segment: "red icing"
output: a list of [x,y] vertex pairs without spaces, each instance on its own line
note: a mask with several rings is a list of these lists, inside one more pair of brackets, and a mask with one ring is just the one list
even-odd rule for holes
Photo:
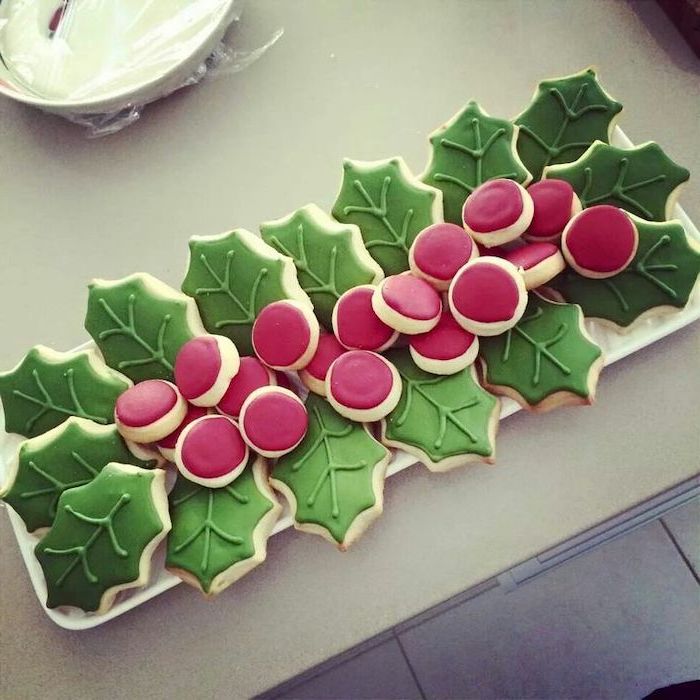
[[239,371],[231,381],[227,390],[217,407],[221,412],[233,417],[238,417],[244,400],[255,390],[271,384],[269,370],[255,357],[246,356],[241,358]]
[[286,367],[294,364],[308,350],[311,339],[311,331],[308,320],[299,308],[294,305],[284,301],[277,301],[268,305],[261,310],[254,324],[252,332],[252,341],[257,356],[266,364],[270,366]]
[[450,223],[439,223],[424,229],[414,241],[412,254],[415,264],[422,272],[431,277],[443,281],[448,281],[452,279],[459,268],[468,262],[472,254],[474,243],[462,228]]
[[520,300],[520,291],[515,281],[509,272],[497,265],[487,261],[477,260],[471,264],[456,277],[451,288],[452,302],[461,315],[471,320],[484,323],[507,321],[511,319],[515,313]]
[[118,397],[115,407],[115,416],[123,425],[131,427],[143,427],[151,425],[169,413],[177,403],[178,397],[176,389],[166,381],[154,379],[141,382],[128,389]]
[[441,300],[439,294],[428,282],[415,276],[410,271],[386,278],[382,286],[382,296],[387,305],[402,316],[417,320],[427,320],[434,319],[441,311]]
[[559,254],[559,248],[555,244],[544,242],[536,242],[522,246],[509,252],[503,257],[517,267],[527,270],[533,267],[551,257]]
[[167,449],[174,449],[178,438],[185,428],[194,421],[208,414],[208,408],[189,405],[185,417],[179,427],[169,435],[157,442],[157,446]]
[[480,256],[486,256],[499,257],[504,258],[508,253],[508,249],[504,246],[495,246],[488,248],[484,246],[477,243],[477,248],[479,252]]
[[186,469],[195,476],[202,478],[217,478],[228,474],[241,464],[246,457],[247,447],[236,424],[225,416],[207,416],[193,423],[185,437],[181,447],[181,460]]
[[387,361],[378,355],[367,351],[359,350],[353,350],[346,353],[336,360],[331,369],[330,378],[330,391],[334,399],[341,405],[354,409],[370,409],[380,405],[389,396],[394,384],[394,378]]
[[436,327],[427,333],[412,336],[410,340],[410,346],[424,357],[439,360],[452,360],[465,354],[474,341],[474,335],[460,327],[448,311],[444,311]]
[[527,189],[533,201],[534,209],[532,221],[526,232],[527,236],[549,238],[562,232],[571,217],[574,192],[572,186],[566,181],[554,179],[547,179],[536,182]]
[[317,349],[310,363],[304,368],[311,376],[322,381],[325,380],[326,375],[330,366],[335,359],[347,351],[331,333],[321,333]]
[[566,232],[566,247],[576,264],[586,270],[603,273],[612,272],[623,269],[628,263],[635,249],[637,238],[637,231],[631,220],[622,210],[610,205],[599,205],[587,209],[577,215]]
[[504,229],[515,223],[521,215],[523,210],[523,198],[521,190],[514,181],[505,179],[489,180],[475,189],[466,200],[463,209],[463,220],[466,226],[473,231],[481,233],[488,233]]
[[275,371],[275,377],[277,386],[279,386],[295,393],[297,392],[289,377],[287,373],[283,371]]
[[299,400],[288,395],[279,390],[273,388],[268,391],[256,397],[247,405],[243,418],[243,427],[249,441],[255,448],[271,452],[288,450],[295,446],[304,436],[308,427],[308,415],[305,408]]
[[195,399],[210,390],[217,380],[222,365],[218,341],[213,336],[203,336],[192,339],[183,345],[177,355],[174,367],[175,382],[183,396],[188,400]]
[[366,350],[376,350],[387,344],[394,334],[393,330],[379,319],[372,308],[371,300],[373,295],[373,287],[361,287],[345,292],[338,301],[336,307],[336,329],[340,342],[350,348]]

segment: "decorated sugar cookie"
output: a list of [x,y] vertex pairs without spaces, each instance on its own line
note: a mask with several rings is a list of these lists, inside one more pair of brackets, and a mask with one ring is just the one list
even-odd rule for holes
[[[299,390],[297,386],[293,382],[290,377],[290,373],[282,371],[275,371],[274,373],[275,381],[276,385],[283,388],[288,390],[296,394]],[[322,330],[319,339],[323,334]]]
[[116,401],[114,415],[118,430],[124,438],[139,443],[155,442],[164,438],[175,430],[184,419],[187,411],[187,404],[175,385],[164,380],[153,379],[141,382],[126,390]]
[[359,229],[356,225],[340,224],[332,219],[316,205],[310,204],[279,220],[261,224],[262,238],[276,250],[294,260],[300,284],[312,301],[315,312],[323,325],[330,330],[333,308],[344,291],[363,284],[377,284],[384,276],[382,269],[366,249]]
[[412,336],[409,340],[409,348],[411,356],[418,367],[427,372],[440,375],[449,375],[460,371],[474,362],[477,356],[479,346],[477,337],[464,329],[456,322],[449,311],[443,311],[439,323],[428,333]]
[[329,402],[337,412],[353,421],[362,422],[373,422],[387,415],[396,405],[401,393],[401,381],[395,367],[382,356],[372,352],[360,350],[352,350],[339,357],[332,363],[326,378],[326,395]]
[[344,551],[359,538],[366,529],[382,513],[384,479],[391,454],[370,433],[367,428],[339,415],[322,397],[310,394],[305,404],[309,415],[309,427],[306,437],[294,451],[282,457],[276,462],[270,479],[273,487],[283,493],[290,505],[296,529],[321,535]]
[[333,361],[346,352],[346,348],[342,346],[333,334],[321,332],[316,352],[307,366],[299,372],[299,376],[304,385],[311,391],[325,397],[325,381],[328,370]]
[[0,373],[0,396],[4,413],[4,426],[6,431],[29,437],[35,437],[57,426],[71,416],[87,419],[102,425],[114,422],[114,406],[118,396],[132,384],[129,379],[105,365],[94,350],[86,350],[71,352],[59,352],[42,345],[37,345],[31,349],[14,369]]
[[223,397],[216,407],[217,411],[232,418],[237,419],[244,401],[252,392],[261,387],[268,386],[274,386],[277,382],[275,373],[267,367],[256,357],[247,357],[240,357],[240,365],[238,373],[231,381]]
[[526,289],[533,289],[544,285],[565,269],[566,263],[558,246],[552,243],[542,242],[533,242],[509,251],[503,255],[504,259],[513,264],[522,274]]
[[581,204],[570,183],[563,180],[547,179],[533,183],[527,189],[533,203],[533,215],[530,225],[523,234],[524,239],[533,242],[557,242],[566,225],[572,217],[581,211]]
[[457,322],[466,330],[480,336],[498,335],[515,325],[522,315],[527,303],[527,292],[522,276],[513,264],[500,258],[485,256],[468,263],[460,270],[449,287],[448,298],[450,309]]
[[238,352],[232,341],[225,336],[205,335],[190,340],[181,347],[176,357],[174,369],[175,382],[184,398],[196,406],[213,407],[221,400],[232,379],[238,371],[240,363]]
[[171,529],[165,485],[165,474],[161,469],[146,470],[130,465],[109,463],[88,484],[67,490],[59,498],[56,517],[52,527],[35,548],[35,554],[44,574],[48,594],[46,604],[48,608],[71,606],[87,612],[105,613],[112,605],[118,592],[145,585],[149,579],[152,553]]
[[380,319],[375,312],[372,303],[372,297],[377,287],[370,285],[363,285],[347,291],[343,294],[334,308],[332,321],[334,333],[339,342],[347,349],[367,350],[380,352],[392,346],[397,339],[399,334]]
[[567,225],[562,235],[561,247],[564,257],[570,266],[582,276],[597,279],[613,277],[623,271],[635,256],[638,244],[638,232],[632,220],[622,209],[608,205],[597,205],[580,212]]
[[534,209],[532,201],[526,189],[516,182],[506,179],[496,179],[487,182],[475,189],[466,199],[462,214],[463,225],[468,234],[481,245],[490,248],[518,239],[531,223]]
[[411,271],[415,276],[423,278],[439,291],[446,291],[452,278],[461,267],[479,254],[476,245],[470,236],[466,235],[464,230],[460,227],[449,223],[440,223],[429,227],[420,232],[414,241],[409,252],[409,263]]
[[243,404],[240,416],[240,427],[243,438],[250,448],[267,458],[277,458],[291,451],[301,442],[308,428],[308,416],[303,403],[295,393],[280,387],[263,387],[252,393]]
[[169,497],[172,528],[167,544],[166,567],[173,573],[208,596],[213,596],[221,592],[265,560],[267,542],[282,509],[267,482],[267,471],[263,457],[251,455],[248,464],[235,482],[221,488],[208,488],[179,477]]
[[310,308],[298,302],[285,300],[271,303],[261,310],[253,326],[252,339],[254,350],[258,358],[269,367],[279,370],[301,370],[312,358],[317,348],[319,333],[319,324]]
[[[123,439],[129,451],[137,460],[151,464],[156,467],[161,468],[165,467],[168,461],[159,450],[155,443],[138,443],[127,439]],[[125,460],[128,462],[134,460]]]
[[399,275],[388,277],[377,286],[372,297],[372,307],[379,318],[386,324],[398,332],[410,335],[427,332],[437,325],[442,309],[442,303],[438,292],[425,280],[415,276],[410,271]]
[[184,418],[175,430],[160,440],[157,441],[156,445],[157,449],[164,458],[171,462],[175,462],[175,450],[178,438],[183,431],[189,424],[202,417],[209,414],[209,409],[204,407],[189,404]]

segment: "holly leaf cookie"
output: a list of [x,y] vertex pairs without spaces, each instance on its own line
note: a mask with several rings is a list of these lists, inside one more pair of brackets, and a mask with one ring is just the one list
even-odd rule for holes
[[285,299],[293,299],[311,306],[309,298],[299,285],[293,261],[288,257],[280,254],[253,234],[243,229],[237,229],[231,232],[209,237],[195,236],[189,240],[190,255],[187,272],[182,285],[182,291],[195,299],[205,326],[209,332],[227,336],[235,343],[241,355],[252,355],[251,329],[259,311],[270,302]]
[[234,482],[221,488],[208,488],[179,477],[169,497],[172,528],[168,541],[166,567],[189,584],[198,588],[206,595],[216,595],[265,560],[267,540],[281,512],[281,507],[267,483],[267,474],[264,460],[257,456],[252,456],[243,472]]
[[408,253],[413,241],[420,231],[431,225],[442,221],[442,196],[439,190],[425,185],[413,176],[402,158],[368,162],[347,160],[343,162],[343,181],[332,211],[334,218],[342,223],[358,225],[366,248],[388,276],[409,270]]
[[663,221],[671,218],[674,207],[682,186],[689,178],[689,171],[669,158],[658,144],[650,142],[631,148],[619,148],[596,140],[577,161],[566,165],[551,165],[544,169],[543,178],[565,180],[571,184],[584,208],[596,204],[611,204],[648,220]]
[[519,126],[517,146],[519,156],[535,180],[539,180],[545,166],[574,161],[596,140],[609,142],[622,106],[608,95],[598,81],[594,70],[590,68],[573,75],[542,81],[538,86],[530,104],[513,122]]
[[387,445],[400,448],[416,456],[432,471],[445,471],[472,461],[493,462],[495,457],[495,440],[500,414],[500,401],[478,385],[473,365],[451,375],[437,376],[424,371],[416,366],[407,349],[386,352],[387,358],[394,364],[402,379],[402,394],[397,406],[382,423],[382,442]]
[[35,553],[44,573],[47,587],[47,607],[73,606],[88,612],[104,613],[109,609],[119,591],[144,585],[149,579],[152,553],[170,529],[164,471],[159,469],[147,470],[124,464],[110,463],[88,484],[67,490],[59,498],[56,519],[46,535],[36,546]]
[[71,415],[87,419],[103,425],[114,422],[114,407],[117,397],[132,384],[127,378],[107,367],[93,349],[74,352],[59,352],[45,346],[38,345],[31,349],[13,370],[0,374],[0,396],[3,405],[6,431],[34,438],[62,423]]
[[700,246],[688,236],[679,221],[649,222],[631,215],[638,232],[638,247],[632,262],[621,273],[606,279],[594,279],[581,276],[570,267],[549,284],[565,301],[580,305],[585,316],[613,325],[619,330],[628,330],[642,319],[675,311],[686,305],[696,285],[700,271]]
[[94,280],[90,285],[85,327],[100,350],[107,364],[122,372],[136,382],[151,378],[171,380],[176,356],[181,346],[194,337],[204,333],[196,306],[192,300],[147,273],[137,273],[116,281]]
[[357,540],[370,523],[380,516],[383,508],[383,486],[386,468],[390,460],[390,452],[373,438],[366,427],[342,417],[321,397],[309,393],[306,403],[309,419],[308,431],[302,443],[293,451],[278,460],[271,476],[272,486],[282,492],[289,502],[297,529],[321,535],[344,550]]
[[384,276],[382,270],[365,248],[358,226],[338,224],[314,204],[303,207],[282,219],[261,224],[261,233],[263,240],[283,255],[292,258],[296,267],[299,282],[312,301],[317,316],[326,328],[332,329],[332,311],[342,293],[358,285],[379,283]]
[[81,418],[72,417],[43,435],[24,441],[9,466],[8,478],[0,494],[0,498],[9,504],[23,520],[29,532],[51,526],[56,515],[58,501],[63,491],[87,484],[110,462],[132,464],[144,468],[152,468],[156,463],[138,460],[130,451],[114,425],[103,426]]
[[512,179],[521,184],[526,184],[533,178],[520,160],[515,147],[518,130],[511,122],[491,117],[475,102],[471,100],[464,109],[431,134],[432,157],[426,171],[421,177],[424,182],[441,190],[443,194],[444,215],[445,221],[462,226],[462,208],[467,197],[474,189],[488,180],[500,178]]
[[480,338],[480,358],[484,386],[491,392],[509,396],[525,407],[535,411],[546,411],[562,405],[592,403],[599,374],[603,364],[602,349],[590,338],[583,325],[583,315],[580,306],[551,302],[531,292],[529,303],[521,320],[503,335]]

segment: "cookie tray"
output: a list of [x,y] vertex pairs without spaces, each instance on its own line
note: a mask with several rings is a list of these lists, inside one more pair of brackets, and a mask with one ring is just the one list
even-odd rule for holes
[[[121,593],[113,606],[107,613],[100,615],[85,613],[76,609],[65,611],[45,608],[46,587],[42,571],[33,553],[34,548],[38,540],[35,536],[28,534],[23,522],[11,508],[7,508],[7,513],[36,594],[47,615],[59,626],[73,630],[83,630],[98,626],[140,605],[182,582],[164,569],[165,548],[159,547],[153,561],[153,574],[151,582],[145,587]],[[593,321],[585,321],[590,333],[603,349],[607,366],[661,339],[700,318],[700,293],[695,293],[685,308],[673,314],[658,318],[651,318],[634,327],[630,333],[620,334]],[[21,440],[19,436],[4,433],[4,417],[0,405],[0,484],[4,481],[7,466]],[[414,456],[399,450],[395,454],[388,468],[387,477],[418,463]],[[700,243],[700,232],[680,206],[676,206],[674,217],[680,220],[688,234]],[[505,418],[520,410],[519,405],[507,397],[502,400],[501,418]],[[293,525],[292,520],[286,509],[274,528],[273,535]],[[632,143],[618,127],[614,133],[612,143],[617,146],[632,147]],[[92,343],[87,343],[75,349],[87,348]],[[328,546],[320,541],[318,546]]]

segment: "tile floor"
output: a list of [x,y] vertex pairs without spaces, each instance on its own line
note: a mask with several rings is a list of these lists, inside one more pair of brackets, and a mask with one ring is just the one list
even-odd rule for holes
[[265,699],[301,698],[640,698],[658,687],[700,677],[700,497],[657,520],[543,574],[507,593],[491,581],[476,590],[468,591],[316,667],[264,694]]

